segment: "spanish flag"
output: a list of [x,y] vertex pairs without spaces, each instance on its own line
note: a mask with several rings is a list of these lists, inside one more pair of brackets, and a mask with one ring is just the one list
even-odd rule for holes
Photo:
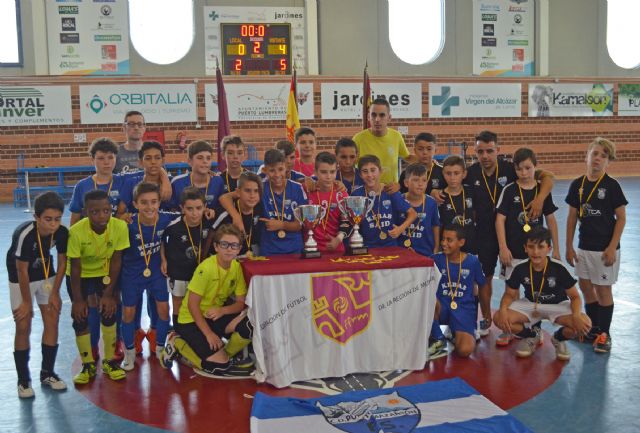
[[[286,123],[287,139],[295,144],[294,137],[295,131],[300,128],[300,124],[297,105],[296,84],[296,71],[295,68],[292,76],[287,108]],[[296,149],[296,158],[299,158],[297,147]]]

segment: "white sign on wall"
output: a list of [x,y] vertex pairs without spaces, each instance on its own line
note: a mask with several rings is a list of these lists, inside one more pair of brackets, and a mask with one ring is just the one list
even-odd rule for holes
[[[360,119],[362,115],[362,98],[363,86],[361,82],[351,83],[321,83],[321,111],[323,119]],[[422,118],[422,88],[421,83],[377,83],[371,82],[372,100],[381,97],[386,99],[390,105],[392,118]]]
[[640,84],[620,84],[618,88],[618,116],[640,116]]
[[[285,121],[286,117],[288,100],[290,88],[290,82],[282,83],[267,83],[225,84],[225,89],[230,121],[279,120]],[[313,83],[298,83],[297,87],[298,109],[300,119],[313,119]],[[215,83],[205,84],[205,95],[206,121],[218,121],[217,88]]]
[[197,122],[197,109],[196,88],[195,84],[159,84],[102,85],[80,86],[80,104],[81,124],[99,124],[122,123],[126,112],[133,110],[140,111],[144,116],[147,123],[164,122]]
[[429,83],[429,118],[483,117],[521,117],[521,83],[480,83],[476,84],[464,83]]
[[1,86],[0,91],[0,126],[47,125],[63,125],[72,124],[71,95],[70,86]]
[[71,74],[76,75],[106,75],[129,74],[129,43],[128,2],[124,0],[79,1],[75,0],[46,0],[49,71],[51,75]]
[[613,84],[589,83],[560,84],[556,83],[530,83],[528,87],[529,117],[551,117],[574,116],[590,117],[597,116],[613,116]]

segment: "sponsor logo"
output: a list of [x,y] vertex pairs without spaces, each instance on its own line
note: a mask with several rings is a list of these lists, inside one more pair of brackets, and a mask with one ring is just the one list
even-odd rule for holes
[[161,105],[170,105],[191,104],[192,100],[188,93],[180,92],[171,93],[169,92],[162,93],[154,92],[146,93],[114,93],[109,95],[106,99],[102,99],[99,95],[94,95],[85,105],[97,114],[109,105]]
[[480,9],[482,11],[492,11],[499,12],[500,10],[500,5],[490,4],[481,4]]
[[34,88],[24,87],[8,87],[4,88],[0,88],[0,118],[25,118],[40,117],[45,109],[45,105],[42,100],[43,94],[38,90]]
[[484,24],[483,27],[483,35],[486,36],[494,36],[495,33],[494,24]]
[[529,41],[527,40],[521,40],[517,39],[513,40],[509,39],[511,40],[508,40],[508,46],[527,46],[529,45]]
[[451,107],[459,106],[460,102],[458,96],[451,96],[451,88],[448,86],[441,86],[441,95],[433,95],[431,98],[431,105],[436,106],[441,106],[441,115],[446,116],[451,116]]
[[94,37],[94,41],[99,42],[122,41],[122,36],[120,35],[95,35]]
[[89,108],[97,114],[98,113],[104,108],[108,105],[107,102],[102,99],[97,95],[94,95],[91,99],[86,105]]
[[219,16],[215,11],[211,11],[208,16],[212,21],[216,21],[215,20],[220,17]]
[[608,110],[612,110],[612,103],[613,99],[612,90],[608,92],[602,84],[594,84],[592,89],[589,93],[583,94],[565,94],[561,92],[554,92],[552,96],[552,101],[553,105],[563,106],[564,105],[587,105],[592,108],[593,112],[600,113]]
[[111,15],[112,11],[112,10],[111,6],[107,5],[104,5],[100,7],[100,12],[102,15],[106,17]]
[[482,16],[481,17],[482,21],[497,21],[497,14],[493,14],[485,13],[480,15]]
[[79,33],[60,33],[60,43],[63,44],[77,44],[80,42],[79,39]]
[[274,19],[279,20],[299,19],[303,19],[304,18],[303,13],[291,13],[287,11],[288,12],[281,13],[283,12],[275,12],[274,15]]
[[509,6],[508,12],[526,12],[526,8],[521,6]]
[[78,6],[58,6],[58,10],[59,14],[76,14],[76,16],[79,12]]
[[[333,91],[333,102],[332,109],[336,110],[340,107],[352,107],[358,105],[362,105],[362,94],[341,94],[336,90]],[[375,92],[372,90],[371,94],[372,100],[378,98],[382,98],[388,101],[390,106],[394,107],[399,106],[407,106],[411,104],[411,98],[409,94],[391,94],[387,95]]]
[[497,42],[496,38],[492,37],[483,37],[481,43],[482,46],[485,47],[496,47]]
[[521,24],[523,20],[523,19],[522,15],[518,14],[515,14],[514,17],[514,23],[517,24]]
[[64,31],[75,31],[76,29],[76,24],[75,17],[64,17],[61,19],[62,29]]

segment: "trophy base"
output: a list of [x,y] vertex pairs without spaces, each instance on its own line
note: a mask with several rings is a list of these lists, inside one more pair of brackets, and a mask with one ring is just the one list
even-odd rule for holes
[[303,251],[301,254],[301,258],[306,259],[318,258],[322,256],[321,255],[320,251]]
[[349,245],[347,245],[345,255],[351,256],[358,255],[364,255],[368,254],[368,247],[364,246],[358,247],[353,247]]

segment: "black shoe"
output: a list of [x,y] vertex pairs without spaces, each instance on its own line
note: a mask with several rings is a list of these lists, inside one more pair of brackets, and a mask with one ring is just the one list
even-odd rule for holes
[[230,380],[247,379],[253,379],[253,374],[254,368],[241,368],[234,366],[230,365],[225,368],[216,367],[212,369],[199,369],[195,368],[193,369],[195,373],[205,377]]

